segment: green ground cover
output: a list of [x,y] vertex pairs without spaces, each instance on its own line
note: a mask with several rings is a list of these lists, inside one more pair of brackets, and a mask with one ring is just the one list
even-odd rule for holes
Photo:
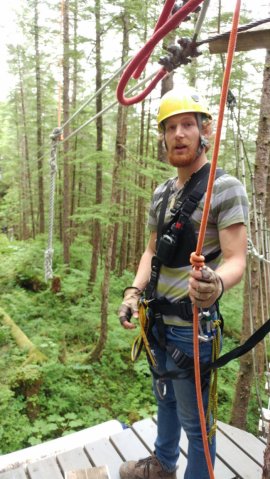
[[[156,413],[156,408],[151,391],[151,379],[145,357],[141,356],[135,364],[130,361],[130,348],[136,332],[128,334],[119,327],[117,313],[122,289],[132,281],[132,274],[127,271],[121,279],[112,274],[108,323],[108,338],[103,356],[99,362],[89,364],[86,360],[98,337],[100,324],[100,290],[102,278],[102,270],[91,295],[87,291],[87,284],[90,253],[86,238],[77,238],[72,249],[72,262],[69,274],[64,274],[60,256],[60,245],[55,245],[54,265],[55,273],[61,275],[62,291],[54,295],[44,281],[43,262],[44,243],[42,238],[34,241],[10,243],[3,234],[0,238],[0,289],[1,307],[48,358],[43,364],[32,364],[27,361],[28,355],[16,345],[7,326],[0,323],[0,454],[6,453],[29,446],[100,423],[113,418],[127,424]],[[222,299],[222,310],[225,320],[224,353],[237,344],[241,327],[242,295],[241,284]],[[219,372],[219,418],[225,422],[229,420],[238,368],[238,361],[233,361]],[[251,402],[249,418],[249,430],[256,433],[258,424],[258,407],[255,393]],[[37,291],[31,290],[34,278]]]

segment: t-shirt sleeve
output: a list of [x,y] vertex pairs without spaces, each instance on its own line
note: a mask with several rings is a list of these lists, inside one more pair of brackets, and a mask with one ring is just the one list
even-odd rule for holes
[[218,229],[221,230],[234,224],[240,223],[247,224],[248,218],[248,199],[246,191],[242,183],[236,178],[226,174],[220,177],[215,181],[211,204],[211,214],[216,220]]
[[168,186],[168,184],[172,182],[171,178],[164,183],[160,185],[156,188],[152,197],[152,198],[149,209],[147,225],[148,229],[152,232],[156,232],[158,228],[158,219],[160,212],[162,202],[164,193]]

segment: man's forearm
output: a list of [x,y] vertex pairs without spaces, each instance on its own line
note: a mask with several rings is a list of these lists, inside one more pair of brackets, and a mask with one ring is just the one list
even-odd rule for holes
[[139,288],[140,290],[144,290],[149,280],[151,271],[151,262],[153,255],[153,253],[147,250],[143,253],[143,254],[140,261],[137,272],[132,285],[135,287]]
[[245,270],[246,262],[245,263],[245,258],[236,259],[225,261],[215,272],[221,277],[224,287],[224,291],[228,290],[240,282],[243,276]]

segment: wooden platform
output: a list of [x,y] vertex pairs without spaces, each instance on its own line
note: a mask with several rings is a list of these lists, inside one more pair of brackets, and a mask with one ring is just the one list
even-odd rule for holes
[[[236,47],[236,51],[248,51],[258,49],[270,49],[270,21],[266,23],[243,32],[238,33],[237,38]],[[217,36],[216,39],[209,43],[209,50],[211,54],[222,53],[228,52],[227,51],[230,32],[226,32],[222,37]]]
[[[111,479],[119,479],[119,466],[124,460],[137,459],[147,456],[153,450],[156,433],[156,424],[154,420],[149,418],[140,421],[133,424],[132,428],[124,429],[118,421],[109,421],[98,426],[29,448],[6,455],[0,456],[0,479],[61,479],[69,477],[96,477],[107,477]],[[215,479],[261,479],[265,443],[251,434],[219,422],[217,434],[217,457],[215,469]],[[186,436],[182,434],[180,445],[182,453],[178,464],[177,479],[183,479],[186,462],[187,447],[188,443]],[[86,472],[97,466],[101,472],[108,471],[108,475],[91,474]]]

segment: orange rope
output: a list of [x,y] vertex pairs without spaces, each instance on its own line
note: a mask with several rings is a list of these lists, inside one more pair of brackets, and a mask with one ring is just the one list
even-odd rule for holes
[[[198,237],[196,252],[191,254],[190,262],[196,269],[200,269],[204,264],[204,258],[201,254],[205,236],[210,207],[211,198],[217,164],[224,113],[227,97],[232,64],[237,38],[237,31],[240,13],[241,0],[236,0],[236,4],[232,24],[232,28],[229,41],[226,65],[223,80],[220,103],[218,120],[211,165],[205,202],[200,229]],[[210,479],[214,479],[214,473],[209,449],[206,426],[201,389],[198,331],[199,321],[198,307],[194,306],[193,331],[194,357],[195,381],[197,398],[204,450]]]

